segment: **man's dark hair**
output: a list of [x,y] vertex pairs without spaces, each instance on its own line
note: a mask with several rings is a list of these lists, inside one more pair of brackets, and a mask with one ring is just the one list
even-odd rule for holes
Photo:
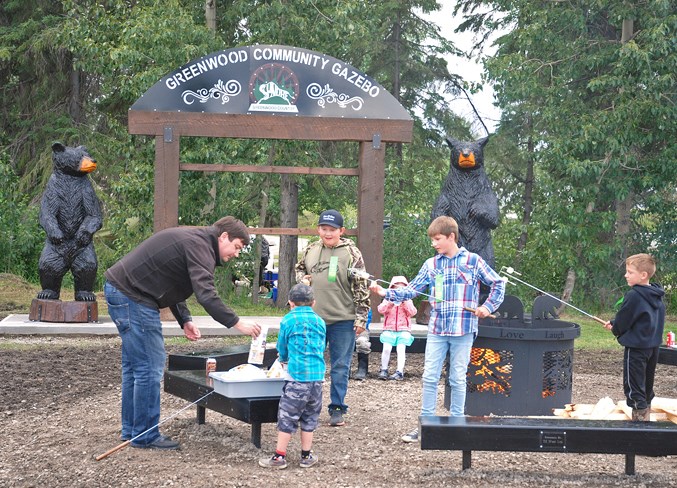
[[213,225],[217,230],[219,235],[226,232],[230,241],[240,238],[245,247],[250,244],[250,237],[247,228],[243,222],[231,216],[227,216],[216,221]]

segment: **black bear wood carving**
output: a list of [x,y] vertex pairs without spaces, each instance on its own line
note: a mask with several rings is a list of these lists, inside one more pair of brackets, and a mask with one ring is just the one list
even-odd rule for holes
[[86,147],[67,147],[57,142],[52,145],[53,157],[53,171],[42,197],[40,213],[40,223],[46,233],[45,245],[39,260],[39,272],[42,289],[37,295],[38,299],[59,300],[63,276],[70,270],[74,277],[75,301],[95,301],[96,297],[93,290],[98,264],[92,239],[94,233],[102,227],[102,220],[100,204],[88,175],[96,169],[96,163],[87,152]]
[[441,193],[432,209],[432,219],[442,215],[454,217],[459,226],[459,245],[479,255],[493,268],[494,264],[494,254],[490,231],[499,225],[499,210],[497,198],[493,192],[484,168],[483,149],[489,138],[488,136],[473,142],[463,142],[447,137],[447,142],[451,149],[450,169],[441,189]]

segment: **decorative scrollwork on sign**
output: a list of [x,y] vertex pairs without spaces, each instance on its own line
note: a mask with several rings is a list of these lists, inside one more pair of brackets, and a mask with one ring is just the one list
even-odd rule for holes
[[224,104],[228,102],[231,96],[238,95],[241,91],[241,84],[236,80],[229,80],[225,85],[221,79],[210,89],[203,88],[196,92],[191,90],[187,90],[182,93],[183,102],[190,106],[196,99],[205,104],[209,99],[217,99],[221,98],[221,103]]
[[317,83],[312,83],[307,86],[306,92],[309,98],[317,100],[318,105],[324,108],[326,103],[335,103],[342,108],[350,106],[357,111],[361,109],[364,101],[360,96],[351,97],[345,94],[338,94],[327,84],[323,87]]

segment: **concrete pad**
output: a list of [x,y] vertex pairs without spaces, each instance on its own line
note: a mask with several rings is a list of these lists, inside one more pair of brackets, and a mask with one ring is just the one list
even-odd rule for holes
[[[118,335],[116,327],[109,316],[99,316],[99,321],[94,323],[61,323],[30,321],[27,314],[13,314],[0,321],[0,335]],[[236,330],[227,328],[208,316],[193,317],[193,321],[198,326],[203,337],[242,335]],[[269,330],[279,330],[279,324],[281,317],[257,317],[250,316],[241,318],[245,321],[255,322],[261,325],[268,325]],[[163,328],[163,336],[168,337],[183,337],[183,331],[175,321],[162,322]]]
[[[116,327],[109,316],[99,316],[99,321],[92,323],[61,323],[30,321],[27,314],[13,314],[0,321],[0,335],[50,335],[54,336],[63,335],[118,335]],[[199,328],[203,337],[226,336],[242,335],[236,330],[224,327],[209,316],[198,316],[192,318]],[[273,316],[241,316],[242,320],[257,323],[261,325],[267,325],[270,331],[278,331],[281,317]],[[168,337],[183,337],[183,331],[175,321],[162,322],[163,326],[163,336]],[[427,326],[412,324],[412,332],[415,335],[427,333]],[[382,323],[372,323],[369,330],[372,334],[382,332]]]

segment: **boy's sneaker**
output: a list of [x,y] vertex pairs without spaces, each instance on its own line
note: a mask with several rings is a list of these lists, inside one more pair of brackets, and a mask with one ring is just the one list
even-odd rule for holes
[[415,429],[407,434],[406,434],[401,437],[402,441],[406,443],[411,443],[418,442],[419,440],[419,434],[418,429]]
[[384,369],[381,369],[378,375],[378,378],[382,380],[387,380],[389,376],[388,375],[388,370]]
[[318,457],[316,456],[311,452],[309,456],[301,459],[300,463],[300,467],[303,468],[308,468],[314,465],[318,462]]
[[343,412],[339,409],[337,409],[330,412],[330,418],[329,425],[332,426],[341,426],[345,425],[344,417],[343,416]]
[[404,379],[403,374],[402,372],[398,371],[394,372],[389,378],[391,380],[401,381]]
[[264,459],[259,459],[259,465],[262,467],[279,469],[283,469],[287,468],[287,462],[285,457],[279,456],[277,458],[274,454],[272,457]]

